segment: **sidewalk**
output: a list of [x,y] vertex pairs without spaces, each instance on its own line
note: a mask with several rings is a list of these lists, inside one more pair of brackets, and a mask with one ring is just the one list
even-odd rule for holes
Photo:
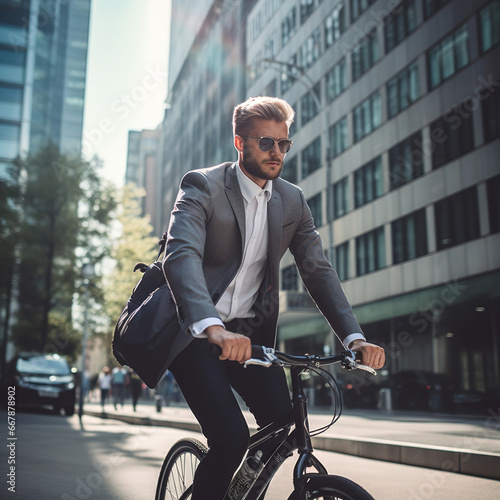
[[[338,452],[363,457],[496,479],[500,479],[500,414],[497,408],[484,416],[470,416],[427,413],[391,412],[372,410],[344,410],[340,420],[327,431],[312,439],[315,449]],[[102,413],[100,403],[85,403],[84,414],[124,421],[131,424],[164,426],[200,432],[200,427],[188,408],[183,406],[163,406],[160,413],[152,402],[141,402],[134,413],[130,402],[116,411],[111,403],[106,405],[106,412]],[[310,428],[314,430],[329,423],[332,417],[325,413],[312,410],[309,416]],[[251,430],[257,430],[250,412],[244,412]]]

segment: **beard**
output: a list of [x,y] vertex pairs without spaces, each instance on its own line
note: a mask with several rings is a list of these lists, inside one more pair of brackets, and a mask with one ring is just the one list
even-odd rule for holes
[[[242,164],[246,171],[251,175],[258,178],[266,180],[274,180],[280,176],[283,168],[283,160],[278,157],[270,157],[264,160],[260,160],[256,159],[248,148],[244,148],[243,159]],[[267,162],[275,162],[280,165],[272,171],[270,167],[266,167]]]

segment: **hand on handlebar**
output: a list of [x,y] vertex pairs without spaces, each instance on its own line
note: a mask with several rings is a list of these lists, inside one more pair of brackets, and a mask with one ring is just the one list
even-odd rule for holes
[[360,339],[352,341],[349,347],[356,355],[356,359],[360,358],[362,363],[367,366],[371,367],[375,369],[379,369],[383,367],[385,363],[385,352],[383,348]]
[[205,329],[207,336],[209,342],[217,345],[221,348],[222,352],[218,359],[225,360],[236,361],[242,364],[250,358],[252,354],[250,339],[247,337],[227,330],[221,326],[217,325],[213,325]]

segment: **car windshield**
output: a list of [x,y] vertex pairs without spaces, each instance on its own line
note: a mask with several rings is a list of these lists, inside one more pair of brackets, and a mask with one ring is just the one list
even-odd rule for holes
[[19,358],[17,362],[17,368],[18,372],[28,374],[59,375],[67,375],[71,373],[66,362],[63,358],[52,356],[34,356],[27,358]]

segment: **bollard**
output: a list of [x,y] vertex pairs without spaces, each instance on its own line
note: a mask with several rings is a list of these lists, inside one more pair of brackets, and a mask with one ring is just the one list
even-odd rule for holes
[[386,411],[392,411],[392,406],[391,389],[389,388],[383,388],[379,390],[378,403],[377,405],[378,409]]
[[160,395],[155,395],[156,411],[156,412],[161,413],[162,409],[162,396]]

